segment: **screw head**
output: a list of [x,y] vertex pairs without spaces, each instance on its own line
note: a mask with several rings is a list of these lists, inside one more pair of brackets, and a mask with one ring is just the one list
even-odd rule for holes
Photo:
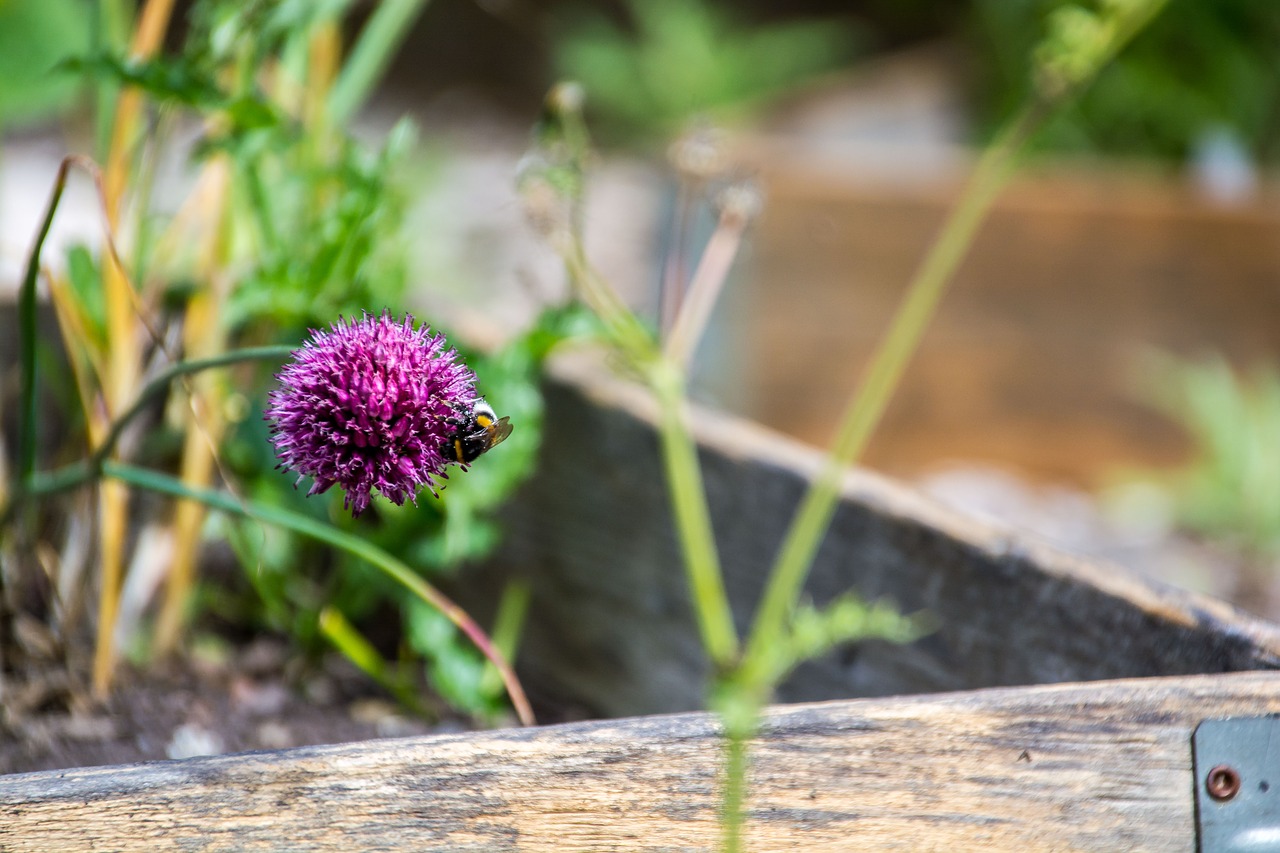
[[1210,769],[1205,779],[1205,788],[1209,796],[1216,801],[1224,802],[1233,798],[1239,793],[1241,786],[1241,778],[1239,772],[1233,767],[1223,764]]

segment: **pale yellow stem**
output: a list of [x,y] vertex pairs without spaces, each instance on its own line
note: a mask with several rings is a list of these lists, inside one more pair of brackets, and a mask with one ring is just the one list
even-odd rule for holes
[[[229,244],[228,196],[231,179],[231,164],[225,155],[217,155],[206,164],[200,194],[210,218],[204,233],[210,235],[200,260],[201,272],[197,276],[206,286],[192,297],[187,307],[185,325],[185,358],[198,360],[219,354],[225,349],[226,335],[219,309],[226,299],[224,270]],[[200,535],[207,511],[202,503],[188,499],[177,499],[173,525],[175,549],[156,632],[156,650],[163,655],[177,647],[185,622],[186,609],[194,582]],[[194,491],[210,485],[214,471],[215,456],[225,428],[222,390],[213,373],[196,374],[188,386],[192,394],[185,424],[181,471],[182,482]]]
[[329,22],[316,28],[309,44],[308,78],[302,108],[302,121],[308,128],[317,129],[327,120],[327,108],[328,96],[336,78],[341,60],[342,48],[340,30],[335,22]]
[[[100,698],[109,691],[115,662],[114,633],[123,578],[124,547],[127,527],[127,489],[117,482],[105,481],[99,492],[101,594],[92,678],[94,691]],[[127,276],[113,251],[104,256],[103,277],[107,317],[108,363],[103,389],[108,420],[127,406],[137,385],[141,350],[134,318],[132,291]],[[132,175],[131,163],[144,102],[142,92],[125,87],[118,98],[107,164],[103,177],[104,199],[109,232],[118,235],[124,194]],[[149,58],[159,49],[172,12],[173,0],[147,0],[136,27],[130,53],[135,58]]]

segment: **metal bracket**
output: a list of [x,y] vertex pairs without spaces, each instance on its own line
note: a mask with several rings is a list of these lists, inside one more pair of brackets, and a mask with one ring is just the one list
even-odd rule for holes
[[1280,715],[1202,721],[1192,736],[1198,852],[1203,853],[1280,853]]

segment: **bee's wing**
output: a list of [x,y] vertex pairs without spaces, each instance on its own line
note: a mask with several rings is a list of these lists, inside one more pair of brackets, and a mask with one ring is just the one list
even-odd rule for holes
[[509,417],[504,416],[490,427],[490,436],[489,447],[492,447],[500,443],[504,440],[511,434],[513,427],[509,420]]

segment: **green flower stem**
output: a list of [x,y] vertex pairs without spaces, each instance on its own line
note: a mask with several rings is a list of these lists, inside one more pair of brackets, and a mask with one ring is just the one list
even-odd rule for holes
[[731,672],[725,673],[714,683],[710,696],[711,706],[720,718],[724,737],[724,772],[720,817],[722,829],[723,853],[738,853],[745,848],[744,834],[751,754],[750,747],[758,732],[771,685],[763,689],[743,678],[744,665],[740,665]]
[[45,496],[77,487],[96,479],[123,432],[131,420],[144,410],[150,402],[165,392],[175,378],[210,369],[247,361],[283,359],[289,356],[296,347],[285,345],[273,345],[231,351],[207,358],[176,363],[159,374],[142,389],[134,403],[119,417],[115,419],[103,441],[89,457],[50,472],[32,474],[18,495]]
[[580,297],[602,322],[610,339],[632,363],[633,368],[641,370],[656,358],[658,351],[649,333],[607,282],[588,263],[580,238],[570,237],[570,244],[559,253]]
[[843,415],[836,440],[816,481],[806,495],[787,534],[775,564],[748,643],[747,660],[761,658],[783,633],[831,518],[845,471],[861,455],[926,327],[934,315],[947,284],[971,244],[994,199],[1011,172],[1018,152],[1039,122],[1039,110],[1026,108],[984,152],[967,188],[909,286],[904,299],[866,373],[863,385]]
[[735,664],[741,648],[725,589],[695,443],[685,421],[685,381],[680,363],[662,356],[650,335],[604,279],[588,264],[580,239],[571,234],[560,253],[575,289],[603,324],[609,338],[636,371],[643,375],[659,402],[662,452],[670,499],[703,646],[714,665],[724,671]]
[[520,721],[525,725],[535,724],[531,708],[516,675],[483,631],[465,611],[423,579],[407,565],[372,543],[320,521],[288,510],[241,499],[225,493],[207,489],[195,489],[170,476],[106,459],[102,465],[102,472],[107,476],[133,486],[180,498],[198,501],[216,510],[270,524],[313,539],[366,561],[402,585],[421,600],[442,613],[467,637],[498,671]]
[[739,653],[739,642],[725,588],[694,440],[685,422],[685,402],[684,383],[679,366],[667,359],[657,361],[648,375],[661,409],[660,429],[663,458],[671,501],[703,645],[714,665],[724,671],[735,664]]
[[381,0],[365,25],[328,97],[329,118],[335,125],[342,126],[355,115],[383,74],[412,24],[426,4],[428,0]]
[[725,730],[725,775],[721,806],[722,812],[721,817],[725,853],[738,853],[744,846],[745,807],[748,787],[748,774],[750,766],[750,745],[755,736],[755,727],[745,730]]
[[1023,111],[985,151],[962,198],[910,284],[907,294],[869,367],[863,385],[844,414],[835,442],[819,475],[802,502],[770,575],[741,664],[734,670],[738,680],[725,683],[726,700],[734,705],[734,713],[722,713],[726,726],[726,780],[723,797],[724,849],[729,853],[742,850],[750,745],[761,712],[775,685],[775,669],[769,665],[771,650],[787,637],[788,623],[834,510],[845,471],[861,454],[937,307],[949,279],[967,251],[994,198],[1012,170],[1018,152],[1038,124],[1040,113],[1034,106]]
[[20,381],[20,424],[19,428],[16,477],[17,492],[28,482],[34,471],[36,451],[35,433],[37,409],[35,389],[37,324],[36,291],[42,248],[47,238],[73,162],[70,158],[63,160],[58,170],[53,191],[39,232],[28,259],[18,298]]

